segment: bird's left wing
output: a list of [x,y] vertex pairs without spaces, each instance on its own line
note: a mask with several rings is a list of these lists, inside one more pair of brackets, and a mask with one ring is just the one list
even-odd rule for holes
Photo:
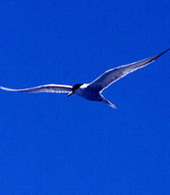
[[1,89],[6,91],[21,92],[39,93],[40,92],[55,93],[68,93],[72,91],[72,86],[68,85],[64,85],[50,84],[46,84],[48,85],[43,85],[30,88],[18,89],[13,89],[0,86],[2,87],[0,87]]
[[97,89],[95,90],[101,91],[103,90],[110,85],[118,80],[135,71],[146,66],[151,63],[155,61],[154,60],[161,56],[170,50],[170,49],[168,49],[163,52],[159,54],[152,57],[147,58],[140,61],[135,62],[130,64],[125,65],[112,69],[111,69],[107,71],[95,80],[88,85],[91,87],[93,87]]

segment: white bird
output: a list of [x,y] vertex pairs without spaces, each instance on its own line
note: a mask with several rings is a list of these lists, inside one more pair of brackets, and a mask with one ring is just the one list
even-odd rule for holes
[[38,86],[30,88],[18,89],[14,89],[3,87],[1,86],[0,88],[3,90],[17,92],[29,92],[36,93],[40,92],[61,93],[68,93],[68,97],[73,94],[76,94],[86,99],[93,101],[97,101],[106,103],[110,106],[114,108],[116,108],[116,106],[106,99],[104,98],[102,94],[101,94],[103,90],[115,82],[129,74],[139,69],[144,67],[153,62],[159,57],[166,53],[166,52],[170,51],[170,49],[167,49],[167,50],[152,57],[147,58],[133,63],[121,66],[108,70],[106,72],[90,83],[86,83],[76,84],[72,86],[70,85],[66,85],[50,84]]

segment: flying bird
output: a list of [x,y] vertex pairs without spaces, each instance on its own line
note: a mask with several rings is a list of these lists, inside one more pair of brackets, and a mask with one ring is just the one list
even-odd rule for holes
[[88,100],[94,101],[103,102],[107,104],[113,108],[116,108],[116,106],[106,99],[102,94],[103,90],[120,79],[133,72],[144,67],[153,62],[158,58],[167,52],[170,51],[170,48],[152,57],[147,58],[136,62],[110,69],[105,72],[100,76],[90,83],[83,83],[72,85],[74,86],[68,85],[64,85],[52,84],[42,85],[30,88],[18,89],[13,89],[0,86],[1,89],[6,91],[21,92],[26,92],[37,93],[41,92],[54,93],[68,93],[68,97],[72,95],[72,94],[76,94]]

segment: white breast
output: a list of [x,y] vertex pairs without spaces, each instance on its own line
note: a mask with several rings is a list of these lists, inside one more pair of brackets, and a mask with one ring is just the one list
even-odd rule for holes
[[88,88],[89,84],[83,84],[81,87],[76,90],[75,89],[75,94],[76,94],[85,98],[89,100],[95,101],[99,101],[101,98],[101,97],[98,91],[97,91],[90,87],[89,86]]

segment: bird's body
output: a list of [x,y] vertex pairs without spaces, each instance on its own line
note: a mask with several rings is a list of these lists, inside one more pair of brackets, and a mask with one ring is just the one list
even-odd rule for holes
[[159,57],[161,56],[170,50],[170,49],[168,49],[163,52],[157,55],[129,64],[117,67],[109,70],[90,83],[88,83],[76,84],[72,86],[70,85],[61,85],[53,84],[43,85],[35,87],[23,89],[13,89],[2,87],[0,88],[7,91],[24,92],[30,92],[35,93],[40,92],[61,93],[69,93],[68,96],[72,94],[76,94],[88,100],[95,101],[103,102],[114,108],[116,108],[117,107],[102,96],[104,95],[101,94],[103,90],[118,80],[131,73],[139,69],[144,67],[153,62]]
[[93,101],[101,101],[101,95],[98,90],[95,90],[97,89],[88,84],[83,84],[77,89],[76,89],[74,93],[86,99]]

